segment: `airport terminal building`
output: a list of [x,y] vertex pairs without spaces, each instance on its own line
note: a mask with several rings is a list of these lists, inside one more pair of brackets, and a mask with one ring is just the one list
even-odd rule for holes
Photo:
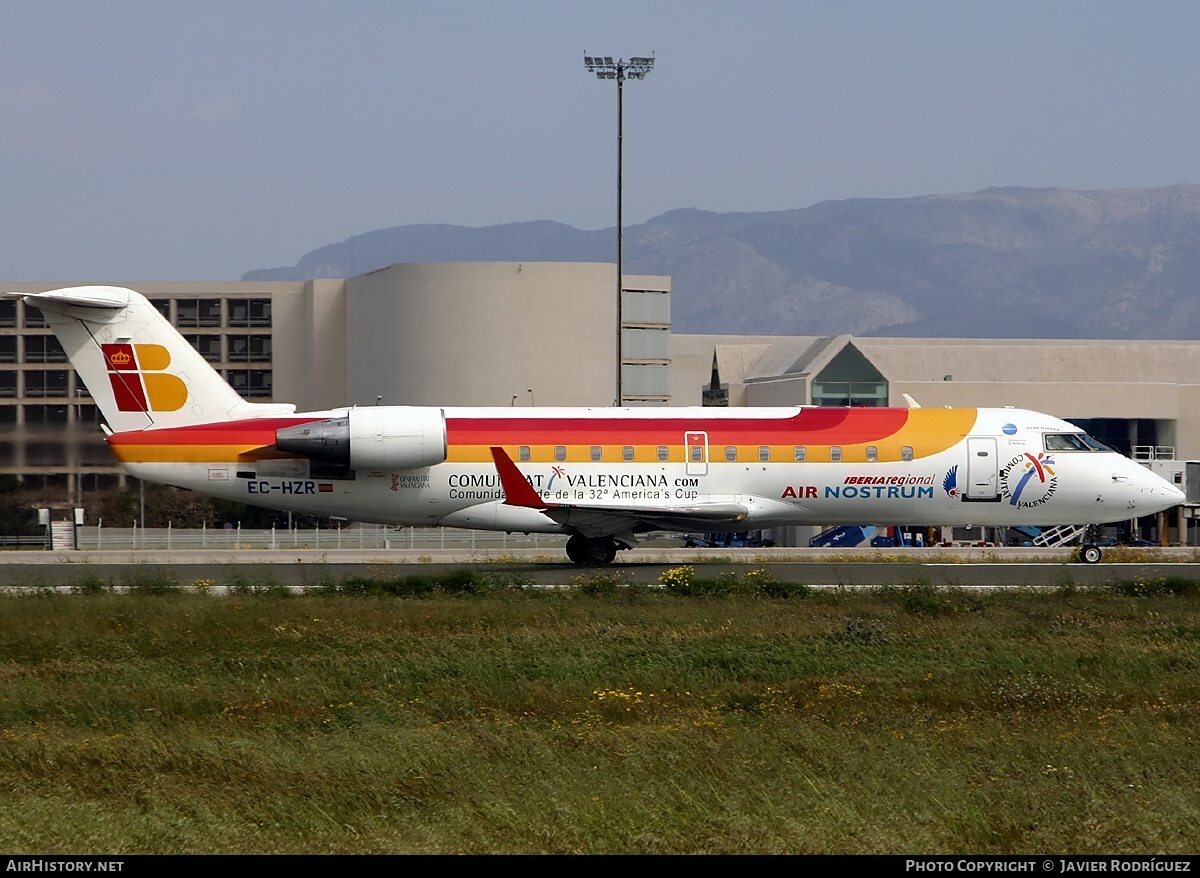
[[[284,282],[114,282],[145,294],[240,394],[251,400],[294,402],[302,412],[355,404],[542,406],[612,406],[617,400],[617,308],[615,265],[600,263],[403,263],[353,278]],[[622,287],[620,388],[624,405],[908,405],[908,397],[924,406],[1015,406],[1048,412],[1075,422],[1103,441],[1143,461],[1200,459],[1200,342],[673,335],[670,323],[670,277],[626,275]],[[38,311],[14,300],[0,300],[0,477],[15,476],[49,505],[76,506],[90,492],[124,485],[124,478],[102,440],[97,410]],[[74,284],[8,282],[4,291],[38,292]]]

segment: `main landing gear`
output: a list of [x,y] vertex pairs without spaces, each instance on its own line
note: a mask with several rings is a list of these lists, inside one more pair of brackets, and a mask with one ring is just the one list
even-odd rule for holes
[[566,552],[569,559],[574,563],[582,566],[597,567],[609,566],[615,558],[617,550],[616,541],[611,537],[588,538],[576,533],[568,539],[566,546]]
[[1102,551],[1097,544],[1100,537],[1099,527],[1090,524],[1084,531],[1079,550],[1079,561],[1086,564],[1094,564],[1100,562],[1102,558]]

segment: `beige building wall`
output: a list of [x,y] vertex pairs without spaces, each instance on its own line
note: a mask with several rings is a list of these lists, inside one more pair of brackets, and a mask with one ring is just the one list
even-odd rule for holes
[[597,263],[416,263],[400,264],[346,281],[346,375],[351,403],[373,404],[379,396],[385,404],[527,406],[612,405],[616,386],[616,309],[614,265]]

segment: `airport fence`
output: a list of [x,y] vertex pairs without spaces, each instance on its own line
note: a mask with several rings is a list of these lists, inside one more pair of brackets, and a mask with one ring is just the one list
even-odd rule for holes
[[236,525],[224,528],[117,528],[101,524],[76,527],[77,547],[82,550],[196,550],[210,549],[233,550],[306,549],[327,551],[342,549],[397,549],[420,550],[445,549],[559,549],[565,545],[566,537],[543,534],[512,534],[451,528],[404,528],[366,525],[304,529],[296,528],[246,529]]

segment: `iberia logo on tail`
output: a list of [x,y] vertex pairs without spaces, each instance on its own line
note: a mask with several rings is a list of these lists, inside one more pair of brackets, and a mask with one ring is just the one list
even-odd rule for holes
[[126,412],[176,411],[182,408],[187,399],[187,387],[179,377],[164,372],[171,362],[169,351],[160,344],[101,344],[106,361],[108,375],[118,410]]

